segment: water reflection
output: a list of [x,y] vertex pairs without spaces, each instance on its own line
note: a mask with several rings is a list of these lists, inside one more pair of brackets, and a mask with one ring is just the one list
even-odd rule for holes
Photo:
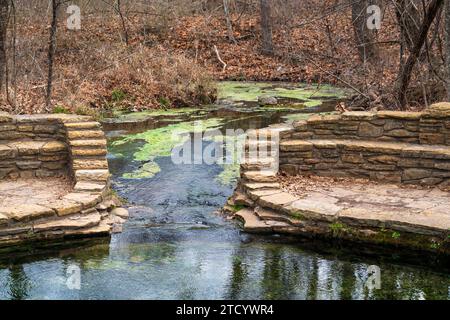
[[[1,299],[53,298],[84,299],[100,298],[107,299],[321,299],[449,299],[449,275],[421,268],[383,263],[379,265],[381,272],[381,289],[370,289],[366,286],[367,272],[371,262],[365,263],[354,262],[316,254],[302,249],[295,245],[283,243],[260,243],[256,238],[249,242],[206,242],[193,240],[174,243],[164,243],[130,244],[126,246],[112,247],[109,255],[107,247],[84,248],[62,259],[52,258],[45,260],[11,265],[1,269],[0,278],[6,281],[0,290]],[[74,264],[81,268],[81,290],[70,290],[66,285],[67,268]]]

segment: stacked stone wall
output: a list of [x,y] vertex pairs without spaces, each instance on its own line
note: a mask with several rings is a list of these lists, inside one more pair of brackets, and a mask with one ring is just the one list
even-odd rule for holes
[[424,112],[401,112],[385,111],[376,113],[366,112],[347,112],[340,115],[319,115],[311,117],[307,120],[294,123],[294,128],[287,132],[283,133],[280,145],[280,170],[288,174],[338,176],[348,176],[366,178],[386,182],[428,185],[440,185],[449,186],[450,180],[450,112],[445,103],[435,105]]

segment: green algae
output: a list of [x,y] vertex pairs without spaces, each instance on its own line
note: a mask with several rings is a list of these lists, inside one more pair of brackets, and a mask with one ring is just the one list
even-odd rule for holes
[[179,108],[175,109],[162,109],[150,110],[138,112],[131,112],[133,113],[122,111],[115,111],[113,114],[114,119],[117,121],[134,121],[145,120],[154,117],[159,117],[163,116],[172,117],[178,117],[184,115],[189,115],[198,112],[199,108]]
[[151,178],[160,171],[160,166],[154,161],[158,157],[170,157],[173,149],[189,140],[189,133],[203,132],[203,131],[215,129],[221,126],[223,120],[219,118],[213,118],[202,121],[195,121],[173,124],[160,128],[150,130],[140,133],[127,135],[115,141],[110,144],[110,153],[116,156],[122,156],[124,151],[123,147],[127,144],[139,141],[145,141],[144,145],[140,147],[133,154],[133,160],[139,162],[143,163],[136,171],[123,174],[122,178],[129,179]]
[[226,81],[224,82],[220,82],[218,88],[218,94],[219,100],[226,100],[237,101],[254,102],[258,101],[258,97],[264,96],[269,97],[274,97],[302,101],[306,107],[319,106],[325,100],[335,99],[344,97],[346,94],[343,89],[335,88],[329,85],[322,85],[318,86],[303,84],[271,83],[237,82]]

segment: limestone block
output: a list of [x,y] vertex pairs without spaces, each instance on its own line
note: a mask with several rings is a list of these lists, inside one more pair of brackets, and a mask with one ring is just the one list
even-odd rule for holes
[[80,213],[82,209],[82,205],[79,203],[74,201],[66,200],[58,200],[49,204],[48,206],[54,210],[55,210],[58,216],[64,216],[73,214]]
[[67,149],[67,147],[65,143],[58,141],[52,141],[44,144],[41,149],[43,153],[52,153],[66,151]]
[[420,142],[423,144],[445,144],[445,136],[444,134],[436,133],[420,133],[419,138],[420,136]]
[[8,147],[10,146],[0,144],[0,160],[9,159],[15,158],[17,154],[17,150],[14,148]]
[[425,178],[430,177],[432,173],[431,170],[421,169],[416,168],[412,168],[410,169],[405,169],[403,173],[402,179],[405,181],[412,180],[416,180]]
[[77,193],[73,192],[75,193],[70,193],[63,197],[63,199],[70,200],[82,204],[84,210],[85,209],[86,209],[94,207],[103,200],[100,194],[94,194],[83,192],[85,193]]
[[331,222],[336,220],[338,212],[344,208],[336,204],[338,199],[331,197],[319,194],[311,194],[307,198],[298,200],[292,203],[285,206],[285,210],[290,214],[295,216],[300,215],[307,219],[312,220],[324,221]]
[[106,156],[107,152],[106,148],[96,149],[87,149],[77,148],[73,147],[71,151],[74,158],[78,157],[82,157],[101,156]]
[[377,113],[377,117],[383,119],[387,119],[392,118],[390,119],[410,120],[418,120],[424,115],[420,112],[413,112],[393,111],[380,111],[378,112]]
[[70,140],[69,143],[72,147],[95,147],[99,148],[103,147],[106,148],[106,140],[104,139],[101,139],[97,140]]
[[285,192],[281,192],[281,193],[274,194],[272,195],[264,196],[258,199],[258,204],[263,207],[269,208],[277,210],[283,210],[283,207],[292,203],[297,200],[298,200],[298,198],[290,194]]
[[113,215],[119,217],[123,219],[128,219],[129,217],[129,213],[127,209],[123,208],[116,208],[111,211],[111,215]]
[[109,178],[110,175],[109,170],[103,169],[99,169],[97,170],[76,170],[75,173],[75,177],[77,181],[102,181],[106,182]]
[[57,132],[58,128],[58,126],[56,125],[39,125],[39,124],[34,126],[34,130],[33,131],[37,133],[42,133],[53,134]]
[[5,112],[1,112],[0,110],[0,123],[5,123],[14,121],[13,120],[13,119],[12,115],[9,114]]
[[429,107],[425,112],[424,116],[426,117],[437,118],[443,118],[450,117],[450,102],[440,102],[442,103],[437,103],[430,106]]
[[359,136],[364,137],[369,137],[371,138],[380,137],[383,135],[384,131],[383,127],[374,125],[368,122],[361,122],[358,132]]
[[73,162],[73,168],[76,170],[82,170],[103,169],[108,169],[108,164],[106,160],[107,159],[96,160],[88,159],[74,159]]
[[58,230],[66,230],[86,228],[95,227],[101,222],[101,218],[100,214],[96,213],[97,214],[86,215],[88,216],[71,217],[40,223],[33,226],[34,231],[38,233],[42,232]]
[[310,151],[313,149],[313,145],[311,142],[298,140],[290,140],[286,141],[283,141],[280,145],[280,150],[283,151],[297,152],[300,151]]
[[37,169],[41,167],[42,162],[40,161],[17,161],[16,163],[18,168],[22,170],[26,170]]
[[352,111],[348,112],[344,112],[342,115],[342,119],[347,120],[372,120],[376,118],[376,114],[372,112],[358,111]]
[[235,214],[236,216],[237,217],[244,221],[244,231],[249,232],[265,233],[269,233],[272,232],[272,228],[265,223],[257,217],[253,210],[247,209],[242,209]]
[[47,217],[54,215],[56,212],[49,208],[37,205],[23,205],[19,204],[13,207],[6,207],[0,208],[0,213],[7,216],[11,219],[21,222],[33,220],[40,218]]
[[362,155],[360,154],[342,154],[341,158],[343,162],[353,163],[357,164],[364,163],[364,159]]
[[85,131],[69,131],[67,134],[69,139],[79,140],[84,139],[101,139],[105,138],[104,133],[100,130],[89,130]]

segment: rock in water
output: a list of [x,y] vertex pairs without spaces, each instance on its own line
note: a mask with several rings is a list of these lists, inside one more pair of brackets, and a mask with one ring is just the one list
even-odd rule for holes
[[259,105],[263,106],[268,105],[277,105],[278,103],[278,102],[277,98],[273,97],[264,96],[260,96],[259,98],[258,96],[258,101]]
[[127,210],[123,208],[115,208],[111,213],[111,214],[124,219],[127,219],[129,216],[128,210]]

